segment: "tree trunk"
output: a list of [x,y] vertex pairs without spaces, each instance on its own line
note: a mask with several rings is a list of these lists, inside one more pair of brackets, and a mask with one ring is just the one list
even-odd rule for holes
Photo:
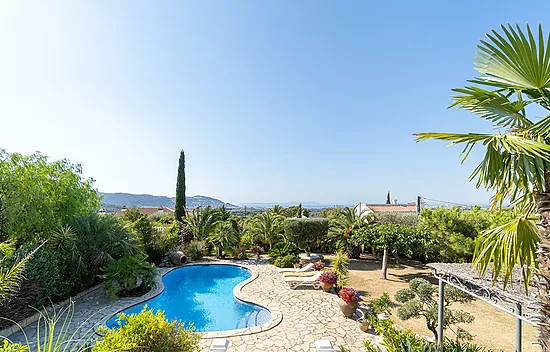
[[385,248],[383,254],[382,269],[381,278],[385,280],[387,279],[387,274],[388,256],[388,250],[389,249]]
[[541,302],[540,319],[538,323],[539,334],[539,338],[543,351],[550,351],[550,172],[548,169],[545,174],[545,192],[536,194],[537,208],[541,221],[539,225],[539,232],[541,240],[538,250],[538,262],[539,268],[536,276],[537,284],[539,291],[539,298]]

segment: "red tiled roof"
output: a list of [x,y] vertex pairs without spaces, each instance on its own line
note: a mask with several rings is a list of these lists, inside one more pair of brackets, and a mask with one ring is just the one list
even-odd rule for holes
[[[147,215],[161,214],[163,213],[169,216],[174,216],[174,209],[169,208],[160,206],[162,207],[137,207],[138,211],[142,214]],[[120,211],[115,213],[113,214],[115,215],[120,215],[124,212]],[[122,209],[129,209],[125,206],[123,206]]]
[[416,204],[412,203],[413,204],[366,204],[366,206],[374,212],[388,212],[407,213],[416,212],[417,210]]

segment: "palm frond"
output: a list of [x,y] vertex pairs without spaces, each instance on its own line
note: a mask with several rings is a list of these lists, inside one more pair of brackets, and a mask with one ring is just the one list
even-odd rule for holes
[[475,83],[499,87],[511,90],[520,90],[532,97],[543,99],[542,105],[548,108],[550,102],[549,98],[550,92],[550,37],[546,39],[540,24],[538,28],[538,38],[535,38],[528,24],[526,28],[526,35],[518,24],[515,28],[510,25],[501,27],[503,34],[493,30],[487,36],[488,40],[482,40],[476,53],[475,63],[482,76],[477,79]]
[[493,282],[495,282],[500,275],[504,281],[505,288],[512,276],[514,268],[519,264],[521,269],[524,281],[525,289],[528,290],[530,280],[532,276],[533,270],[537,263],[536,258],[536,249],[540,239],[534,217],[521,216],[510,222],[482,233],[477,241],[472,265],[477,268],[481,275],[484,275],[491,266]]
[[478,87],[472,86],[468,86],[463,88],[456,88],[452,90],[460,95],[450,96],[454,101],[449,107],[458,106],[459,109],[467,110],[479,115],[483,118],[492,121],[496,126],[508,128],[512,127],[516,128],[529,126],[533,123],[524,116],[523,109],[532,102],[528,100],[519,99],[515,101],[511,101],[507,96],[499,92],[493,91],[488,91]]
[[22,277],[22,273],[24,269],[26,264],[31,258],[43,245],[40,245],[22,259],[10,267],[6,269],[0,268],[0,302],[4,300],[18,288],[20,281]]

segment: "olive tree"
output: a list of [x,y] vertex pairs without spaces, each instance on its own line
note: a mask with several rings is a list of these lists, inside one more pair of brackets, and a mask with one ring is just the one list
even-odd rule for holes
[[287,241],[295,243],[300,249],[305,251],[309,258],[311,247],[314,246],[318,239],[326,237],[328,232],[328,220],[323,218],[288,218],[283,222],[284,236]]

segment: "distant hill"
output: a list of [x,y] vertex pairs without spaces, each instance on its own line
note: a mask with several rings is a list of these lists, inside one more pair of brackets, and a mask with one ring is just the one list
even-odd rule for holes
[[[113,193],[104,193],[100,192],[99,194],[103,197],[101,202],[103,207],[109,212],[118,210],[124,205],[130,207],[134,206],[139,207],[156,207],[160,206],[174,208],[175,204],[175,197],[157,196],[146,194]],[[205,196],[198,195],[196,196],[190,196],[186,197],[186,204],[187,208],[193,208],[201,206],[206,206],[219,207],[223,206],[230,207],[236,207],[230,203],[226,203],[218,199]]]

